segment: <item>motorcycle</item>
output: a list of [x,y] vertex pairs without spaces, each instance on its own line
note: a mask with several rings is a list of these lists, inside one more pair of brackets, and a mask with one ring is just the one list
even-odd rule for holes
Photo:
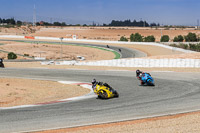
[[4,68],[5,67],[3,63],[3,59],[0,58],[0,67]]
[[98,95],[98,98],[103,99],[107,99],[112,98],[119,97],[119,96],[118,92],[111,87],[106,83],[104,83],[104,84],[100,82],[101,83],[96,84],[96,87],[94,89],[94,93]]
[[145,85],[145,84],[149,86],[155,86],[154,80],[150,74],[148,73],[142,73],[139,78],[141,82],[141,85]]

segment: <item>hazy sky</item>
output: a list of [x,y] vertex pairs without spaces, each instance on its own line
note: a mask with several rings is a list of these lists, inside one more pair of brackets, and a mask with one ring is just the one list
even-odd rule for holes
[[145,20],[148,22],[154,22],[166,25],[197,25],[197,19],[200,19],[200,0],[0,0],[0,17],[3,18],[15,17],[17,19],[22,19],[28,21],[32,21],[33,15],[33,11],[34,3],[36,7],[37,20],[42,20],[51,22],[56,21],[66,21],[67,23],[71,23],[75,24],[79,23],[83,24],[84,23],[90,24],[94,21],[100,23],[100,24],[105,23],[109,23],[113,20],[123,20],[128,19],[135,20],[133,19],[140,20]]

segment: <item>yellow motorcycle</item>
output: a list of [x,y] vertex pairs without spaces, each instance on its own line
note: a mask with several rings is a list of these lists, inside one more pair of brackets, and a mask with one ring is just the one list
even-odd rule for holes
[[120,97],[119,96],[118,92],[111,87],[106,83],[104,83],[104,84],[100,82],[101,83],[97,83],[94,89],[94,93],[98,95],[98,98],[103,99],[107,99],[116,97]]

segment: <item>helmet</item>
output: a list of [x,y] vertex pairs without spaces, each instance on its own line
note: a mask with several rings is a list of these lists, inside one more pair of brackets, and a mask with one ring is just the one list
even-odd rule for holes
[[92,82],[92,84],[95,84],[96,83],[96,79],[93,79]]
[[141,75],[139,74],[143,72],[139,70],[136,70],[136,76],[137,76]]
[[143,74],[144,73],[140,73],[139,76],[139,78],[141,78]]

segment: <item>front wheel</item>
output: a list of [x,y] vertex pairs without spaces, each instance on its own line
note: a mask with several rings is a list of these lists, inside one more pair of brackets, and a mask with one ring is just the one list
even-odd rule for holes
[[118,92],[116,90],[115,95],[114,97],[118,98],[119,96]]
[[153,86],[155,86],[154,82],[151,80],[146,81],[148,82],[148,85]]
[[151,86],[155,86],[155,84],[153,83],[151,83]]
[[2,63],[1,62],[0,67],[4,68],[4,64]]

